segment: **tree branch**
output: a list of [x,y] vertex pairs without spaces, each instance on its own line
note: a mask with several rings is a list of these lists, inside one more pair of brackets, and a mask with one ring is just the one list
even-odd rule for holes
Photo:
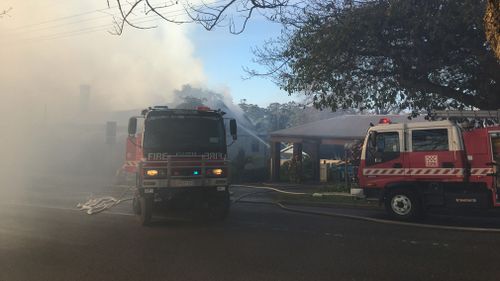
[[[115,18],[115,31],[118,35],[122,34],[124,24],[141,29],[153,28],[140,26],[130,20],[130,18],[138,4],[143,3],[147,9],[142,13],[147,15],[152,13],[162,20],[171,23],[181,24],[190,23],[196,23],[201,25],[207,30],[211,30],[218,26],[224,26],[226,22],[231,34],[241,34],[245,29],[250,19],[256,10],[262,10],[276,11],[273,16],[265,15],[266,17],[277,19],[276,14],[284,13],[284,9],[294,9],[301,5],[307,5],[308,1],[298,0],[217,0],[211,3],[192,4],[189,0],[186,1],[182,10],[183,14],[172,14],[172,10],[167,9],[178,4],[178,1],[171,1],[161,5],[154,5],[151,0],[135,0],[131,3],[129,8],[125,9],[123,0],[116,0],[118,7],[120,18]],[[110,9],[109,0],[106,0]]]
[[[125,23],[132,27],[139,29],[149,29],[157,27],[155,26],[148,26],[146,27],[137,25],[133,23],[129,20],[129,16],[133,14],[133,12],[136,8],[143,0],[136,0],[135,3],[131,4],[131,6],[127,12],[124,12],[124,9],[122,5],[121,0],[116,0],[117,2],[118,9],[120,13],[121,17],[118,21],[115,16],[114,18],[113,16],[114,24],[114,31],[109,33],[116,35],[121,35],[123,32],[124,27]],[[109,6],[109,1],[108,4]]]
[[3,18],[5,16],[9,16],[10,18],[9,12],[14,8],[10,7],[8,9],[4,9],[4,10],[0,12],[0,18]]

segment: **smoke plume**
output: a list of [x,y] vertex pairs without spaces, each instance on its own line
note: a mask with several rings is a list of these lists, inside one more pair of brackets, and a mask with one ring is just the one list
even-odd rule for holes
[[[0,111],[5,118],[0,127],[0,154],[3,158],[0,170],[0,176],[3,181],[15,178],[17,183],[39,170],[58,162],[57,167],[73,166],[90,154],[106,157],[99,148],[89,143],[103,142],[104,127],[80,125],[86,123],[106,124],[101,118],[105,112],[141,108],[149,105],[165,103],[171,100],[173,91],[188,83],[195,84],[205,83],[202,62],[193,55],[194,48],[188,37],[190,26],[165,25],[151,30],[136,30],[129,28],[121,37],[107,33],[112,30],[112,16],[106,14],[117,12],[106,8],[106,0],[79,1],[10,1],[1,2],[7,7],[13,7],[8,16],[0,19],[0,96]],[[88,95],[82,97],[81,85],[87,85]]]

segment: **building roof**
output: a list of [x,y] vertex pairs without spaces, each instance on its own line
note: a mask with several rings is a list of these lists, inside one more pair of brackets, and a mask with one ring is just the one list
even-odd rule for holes
[[407,115],[344,115],[336,117],[317,121],[298,126],[276,131],[271,133],[271,137],[274,139],[287,139],[291,138],[310,139],[342,139],[346,140],[361,139],[365,136],[366,132],[370,125],[370,123],[377,124],[381,118],[389,118],[394,123],[406,123],[410,122],[423,121],[423,117],[420,117],[409,120]]

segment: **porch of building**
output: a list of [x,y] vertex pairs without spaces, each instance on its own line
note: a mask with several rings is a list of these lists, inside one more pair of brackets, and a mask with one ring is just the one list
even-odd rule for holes
[[395,123],[421,121],[422,117],[411,121],[404,115],[343,115],[336,117],[317,121],[298,126],[277,131],[270,133],[270,177],[271,181],[280,181],[281,155],[282,143],[293,144],[293,156],[298,161],[302,161],[303,156],[303,152],[309,155],[312,165],[312,182],[320,182],[320,163],[322,151],[325,146],[335,146],[342,148],[358,140],[363,140],[370,123],[377,124],[381,118],[389,118]]

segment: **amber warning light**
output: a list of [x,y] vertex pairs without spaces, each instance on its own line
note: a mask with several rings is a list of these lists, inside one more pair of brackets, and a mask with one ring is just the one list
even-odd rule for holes
[[379,124],[390,124],[392,123],[390,119],[388,118],[382,118],[379,120]]

